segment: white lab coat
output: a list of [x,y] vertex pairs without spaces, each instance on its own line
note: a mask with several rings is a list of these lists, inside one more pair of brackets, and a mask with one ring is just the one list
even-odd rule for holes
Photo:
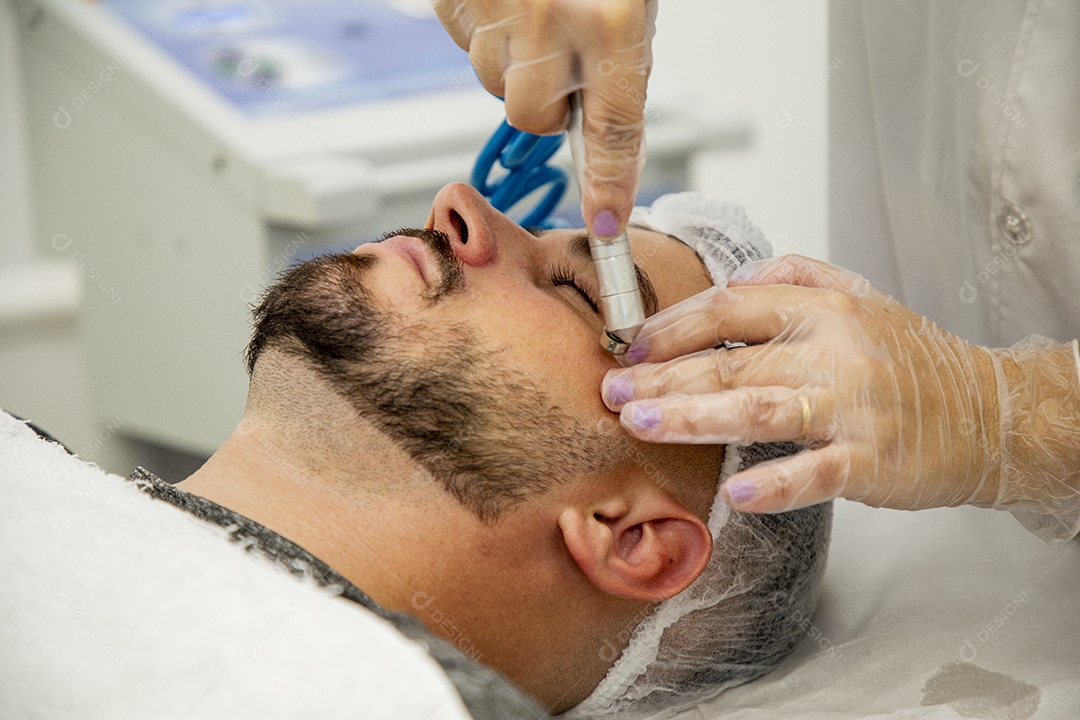
[[830,260],[866,275],[877,287],[968,340],[993,346],[1007,346],[1034,332],[1065,342],[1080,336],[1080,4],[1080,0],[832,0],[830,12]]

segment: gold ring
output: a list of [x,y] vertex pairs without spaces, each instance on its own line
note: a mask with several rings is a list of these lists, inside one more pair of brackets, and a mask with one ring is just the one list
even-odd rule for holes
[[809,439],[809,434],[812,417],[812,408],[809,400],[805,393],[799,392],[797,396],[801,404],[802,414],[802,424],[797,441],[804,442]]

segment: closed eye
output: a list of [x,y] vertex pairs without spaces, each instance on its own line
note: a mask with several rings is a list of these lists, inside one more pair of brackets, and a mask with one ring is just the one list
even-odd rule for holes
[[[647,273],[635,263],[634,267],[637,281],[646,316],[650,316],[659,311],[659,304],[655,289]],[[591,260],[591,255],[589,247],[589,236],[583,233],[570,240],[567,246],[570,256],[580,258],[584,260]]]
[[599,314],[600,310],[598,303],[584,287],[572,270],[568,265],[562,264],[558,264],[552,267],[550,278],[553,286],[566,286],[570,287],[578,293],[590,307],[594,313]]

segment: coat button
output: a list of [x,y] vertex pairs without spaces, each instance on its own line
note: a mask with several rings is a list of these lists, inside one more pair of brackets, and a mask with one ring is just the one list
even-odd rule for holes
[[1020,205],[1011,200],[1005,200],[997,219],[999,227],[1005,239],[1017,246],[1026,245],[1032,238],[1032,228],[1028,214]]

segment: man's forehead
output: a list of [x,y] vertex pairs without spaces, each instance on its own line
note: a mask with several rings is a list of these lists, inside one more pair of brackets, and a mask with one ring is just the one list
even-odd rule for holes
[[[690,251],[690,255],[697,257],[691,248],[674,236],[639,226],[631,225],[626,229],[631,243],[632,251],[638,250],[635,246],[643,245],[651,247],[656,246],[675,250],[684,249]],[[556,229],[550,230],[528,229],[529,232],[539,238],[547,239],[566,244],[569,253],[588,255],[588,233],[583,229]]]
[[631,251],[637,263],[649,273],[657,292],[660,308],[666,307],[712,287],[713,283],[706,266],[695,250],[680,240],[667,234],[631,225],[628,231],[631,243]]

